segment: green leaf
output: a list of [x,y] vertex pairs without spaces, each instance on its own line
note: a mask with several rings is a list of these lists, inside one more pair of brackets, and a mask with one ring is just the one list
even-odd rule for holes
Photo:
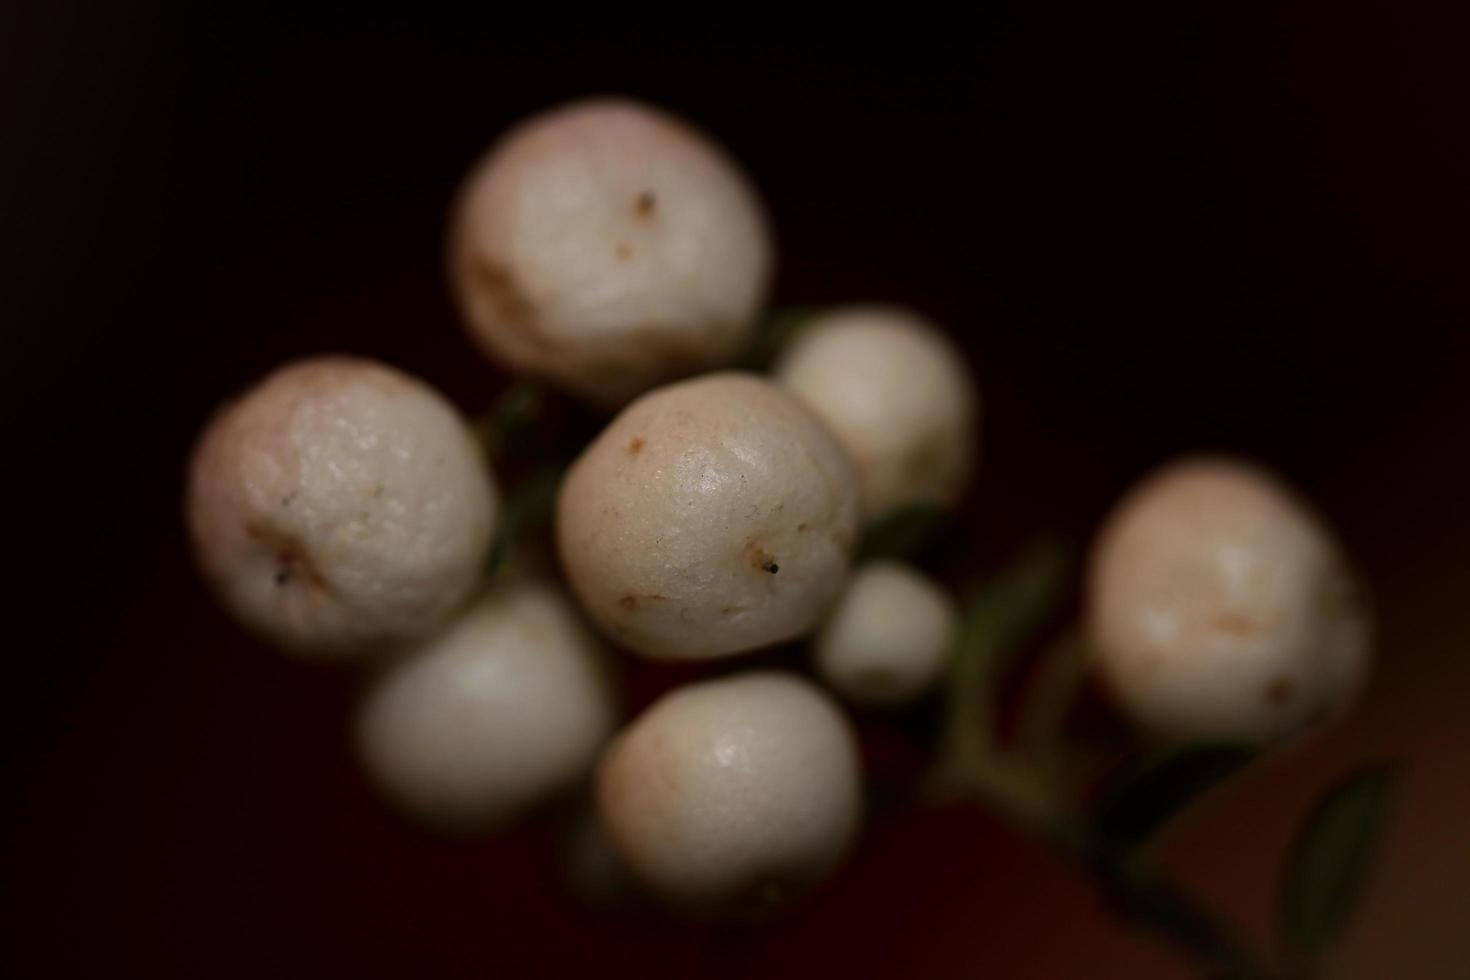
[[1225,742],[1200,742],[1171,747],[1147,754],[1126,765],[1107,785],[1093,812],[1093,832],[1111,847],[1133,849],[1147,842],[1162,826],[1205,792],[1244,767],[1255,756],[1255,750],[1247,744]]
[[561,467],[551,466],[534,472],[511,492],[506,499],[498,528],[487,563],[487,574],[493,576],[499,574],[512,554],[517,540],[527,530],[548,523],[552,514],[563,471]]
[[983,586],[966,609],[964,630],[989,650],[1014,651],[1050,610],[1063,586],[1070,562],[1067,550],[1057,540],[1044,539],[1029,546],[1009,569]]
[[1306,963],[1318,958],[1338,936],[1348,920],[1367,875],[1396,780],[1393,764],[1378,764],[1358,770],[1340,780],[1324,794],[1300,829],[1285,864],[1279,884],[1278,919],[1282,943],[1291,955]]
[[858,551],[857,561],[881,559],[913,561],[924,552],[947,530],[952,529],[953,523],[945,512],[932,506],[917,505],[896,510],[880,518],[865,529]]

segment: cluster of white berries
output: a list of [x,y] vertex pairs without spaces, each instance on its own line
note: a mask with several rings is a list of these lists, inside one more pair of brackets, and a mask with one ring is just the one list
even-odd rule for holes
[[[954,646],[958,614],[946,591],[915,568],[886,560],[851,567],[864,526],[900,507],[953,507],[976,466],[979,397],[957,351],[939,330],[905,309],[860,305],[814,317],[781,355],[770,378],[725,369],[749,340],[774,266],[769,223],[751,186],[724,152],[682,122],[639,104],[603,99],[556,109],[513,129],[473,170],[454,209],[450,239],[451,280],[469,333],[496,361],[617,414],[566,471],[555,506],[554,535],[566,591],[551,579],[484,580],[501,505],[491,467],[465,420],[431,387],[382,364],[340,356],[304,360],[274,372],[211,422],[193,457],[186,510],[200,567],[230,612],[273,642],[310,655],[386,658],[362,704],[355,729],[363,766],[386,795],[431,825],[496,828],[590,781],[600,837],[648,892],[689,910],[722,914],[761,911],[801,895],[839,864],[861,825],[862,772],[854,731],[834,699],[797,673],[763,670],[690,683],[662,697],[617,735],[621,712],[605,643],[658,661],[719,659],[809,636],[814,674],[851,703],[873,707],[914,702],[942,677]],[[1267,477],[1232,463],[1206,462],[1179,467],[1144,484],[1107,524],[1093,561],[1088,622],[1101,673],[1129,713],[1163,733],[1272,737],[1338,709],[1363,676],[1367,635],[1338,552],[1319,523]]]

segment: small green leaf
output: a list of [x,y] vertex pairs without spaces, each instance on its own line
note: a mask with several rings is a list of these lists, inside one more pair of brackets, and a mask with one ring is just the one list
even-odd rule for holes
[[1305,963],[1319,957],[1341,932],[1351,913],[1367,873],[1393,789],[1395,773],[1393,764],[1379,764],[1358,770],[1340,780],[1324,794],[1300,829],[1283,869],[1278,896],[1278,918],[1282,942],[1289,953]]
[[1142,845],[1173,817],[1205,792],[1242,768],[1254,757],[1255,751],[1249,745],[1227,742],[1201,742],[1172,747],[1147,754],[1127,765],[1109,782],[1094,810],[1093,832],[1110,846],[1131,849]]
[[945,530],[954,527],[946,512],[930,506],[919,505],[899,509],[880,518],[865,529],[858,551],[857,561],[881,559],[900,560],[914,560],[931,546]]
[[1063,587],[1070,562],[1066,548],[1056,540],[1044,539],[1029,546],[1010,568],[984,585],[976,594],[966,610],[964,632],[981,641],[986,649],[1014,652],[1029,632],[1041,622],[1052,607]]
[[506,499],[498,528],[487,563],[487,573],[492,576],[499,574],[512,554],[519,536],[528,529],[547,523],[551,517],[563,471],[561,467],[547,467],[533,473],[510,493]]

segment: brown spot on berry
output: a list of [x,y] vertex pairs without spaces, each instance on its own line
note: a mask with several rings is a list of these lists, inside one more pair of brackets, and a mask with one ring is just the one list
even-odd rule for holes
[[326,594],[330,591],[329,584],[313,562],[301,541],[293,535],[260,525],[249,525],[246,529],[248,536],[262,547],[274,552],[274,566],[273,581],[279,587],[284,587],[299,580],[314,593]]
[[634,214],[639,218],[648,219],[652,218],[655,212],[657,203],[655,195],[650,191],[644,191],[636,197],[633,207]]
[[622,597],[618,602],[619,606],[626,610],[631,611],[636,610],[638,606],[638,600],[635,595],[629,594]]
[[644,438],[635,435],[628,444],[627,450],[629,454],[636,455],[640,453],[646,444]]
[[808,529],[808,524],[805,522],[800,522],[796,527],[796,531],[799,533],[805,533]]
[[1278,677],[1270,682],[1264,692],[1267,703],[1276,706],[1284,706],[1292,700],[1295,694],[1295,687],[1289,679],[1282,677]]
[[633,249],[631,245],[625,242],[619,242],[615,249],[615,255],[618,260],[625,262],[631,259],[633,254]]
[[760,542],[754,539],[748,539],[742,551],[741,556],[746,563],[759,570],[774,574],[779,571],[779,567],[774,558],[763,546]]

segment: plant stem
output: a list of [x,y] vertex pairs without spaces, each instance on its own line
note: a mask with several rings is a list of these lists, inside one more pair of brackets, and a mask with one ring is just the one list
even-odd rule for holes
[[[996,739],[996,684],[1007,655],[1041,619],[1058,589],[1062,559],[1056,547],[1032,549],[1015,568],[991,584],[973,601],[951,666],[940,752],[925,787],[930,798],[979,800],[1024,832],[1051,844],[1089,871],[1124,915],[1163,938],[1187,956],[1229,980],[1274,980],[1278,976],[1178,887],[1141,864],[1134,852],[1107,843],[1079,823],[1063,804],[1053,766],[1031,766],[1003,752]],[[1080,657],[1068,656],[1045,681],[1047,703],[1042,705],[1033,730],[1049,739],[1084,677]]]
[[1017,744],[1054,785],[1065,780],[1065,729],[1069,714],[1087,678],[1088,657],[1080,630],[1073,627],[1044,650],[1034,681],[1022,707],[1017,729]]

